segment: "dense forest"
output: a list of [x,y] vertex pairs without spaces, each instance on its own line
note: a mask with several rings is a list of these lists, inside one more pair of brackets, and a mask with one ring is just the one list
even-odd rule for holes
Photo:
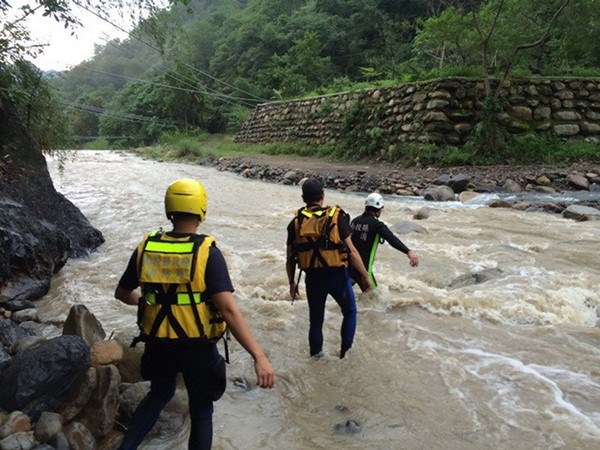
[[[66,136],[82,142],[95,139],[123,145],[147,145],[155,142],[166,133],[235,132],[258,103],[450,76],[481,78],[485,80],[536,75],[600,76],[600,0],[549,0],[544,2],[527,0],[191,0],[173,2],[168,9],[154,9],[125,40],[111,40],[96,49],[95,56],[69,71],[49,76],[22,60],[25,52],[10,55],[0,33],[0,83],[5,86],[1,94],[16,103],[25,121],[46,149],[64,145]],[[66,3],[60,0],[39,0],[45,6]],[[490,84],[486,93],[491,99],[495,95]],[[0,8],[8,9],[8,2],[0,0]]]

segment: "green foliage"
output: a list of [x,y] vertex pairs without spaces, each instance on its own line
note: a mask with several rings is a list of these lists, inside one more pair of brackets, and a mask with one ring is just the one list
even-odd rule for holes
[[504,152],[503,158],[507,163],[516,164],[525,164],[542,163],[551,164],[570,163],[578,161],[585,160],[597,162],[600,161],[600,144],[585,141],[570,143],[566,143],[561,139],[551,134],[537,134],[511,135],[507,141],[507,151]]
[[96,139],[86,143],[82,146],[83,149],[94,150],[102,150],[111,149],[115,147],[111,145],[107,139]]
[[481,66],[465,65],[460,66],[458,65],[447,65],[442,67],[435,67],[425,71],[421,72],[419,77],[421,80],[440,79],[451,78],[456,77],[473,78],[477,79],[483,76]]
[[67,148],[71,143],[69,126],[61,104],[55,92],[44,78],[42,73],[32,64],[22,61],[10,66],[0,65],[0,102],[5,101],[10,102],[15,108],[21,122],[37,142],[41,150],[50,154],[55,154],[58,150]]
[[493,155],[503,154],[506,146],[505,133],[504,128],[500,126],[497,120],[497,115],[503,111],[503,106],[499,100],[493,97],[489,96],[484,98],[478,111],[479,120],[476,124],[473,130],[472,137],[467,145],[484,158]]
[[406,145],[398,146],[389,154],[388,159],[393,162],[399,162],[407,167],[416,166],[456,166],[489,163],[489,160],[485,160],[478,156],[475,147],[438,146],[434,144],[408,144]]
[[[201,130],[214,134],[239,130],[256,105],[268,101],[384,87],[406,82],[453,77],[501,76],[516,45],[531,42],[541,35],[561,0],[542,1],[506,0],[496,23],[494,19],[500,0],[471,1],[367,0],[191,0],[171,3],[169,9],[157,11],[140,23],[131,37],[123,41],[114,40],[97,49],[94,58],[52,81],[66,101],[74,103],[67,111],[76,136],[105,136],[116,145],[146,145],[156,142],[165,131],[178,131],[186,135]],[[525,77],[533,72],[598,76],[600,64],[600,15],[597,0],[571,2],[551,28],[550,33],[541,45],[521,51],[513,63],[512,76]],[[318,150],[337,157],[380,158],[388,146],[377,126],[377,110],[371,119],[355,104],[347,112],[326,100],[321,106],[321,113],[341,113],[344,117],[344,142],[336,149]],[[471,144],[483,158],[505,144],[494,128],[493,114],[483,113]],[[178,153],[194,155],[196,144],[182,139]],[[485,53],[475,23],[485,32],[492,32]],[[68,4],[62,0],[40,0],[43,7]],[[102,0],[105,5],[119,4],[119,0]],[[5,12],[8,4],[0,0],[0,12]],[[489,56],[484,67],[482,57],[484,53]],[[460,160],[462,155],[446,156]]]
[[341,130],[342,136],[339,143],[336,147],[334,154],[335,157],[352,160],[358,160],[369,157],[377,157],[381,156],[385,143],[383,131],[377,126],[378,120],[382,107],[367,108],[365,102],[367,98],[367,94],[362,94],[359,98],[352,103],[348,109],[342,112],[342,125]]
[[164,156],[173,159],[197,159],[207,157],[207,153],[205,148],[209,135],[204,132],[184,133],[177,131],[172,132],[166,132],[162,134],[159,139],[159,146],[162,148]]

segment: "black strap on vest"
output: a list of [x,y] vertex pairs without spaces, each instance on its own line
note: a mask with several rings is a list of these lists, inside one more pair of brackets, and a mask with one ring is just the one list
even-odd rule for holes
[[[329,209],[325,209],[326,221],[321,234],[316,240],[309,237],[304,237],[309,241],[307,242],[294,245],[294,252],[305,251],[311,251],[311,258],[309,263],[309,267],[314,268],[318,260],[324,268],[330,267],[321,252],[321,250],[333,250],[348,251],[344,243],[332,243],[330,236],[335,225],[332,221],[332,217],[329,213]],[[305,216],[301,212],[306,208],[300,208],[297,213],[298,227],[298,231],[299,233]]]
[[[145,289],[155,295],[156,304],[161,306],[161,307],[153,322],[151,329],[148,335],[141,334],[134,338],[129,347],[134,347],[140,341],[147,341],[155,337],[163,321],[167,319],[177,335],[178,338],[184,340],[191,340],[174,315],[172,309],[172,305],[178,305],[178,296],[177,292],[178,284],[170,284],[166,292],[165,292],[161,283],[147,283]],[[186,283],[186,288],[194,318],[197,327],[201,338],[206,338],[206,333],[200,317],[197,304],[194,299],[194,293],[190,283]],[[190,239],[194,242],[193,251],[193,256],[191,271],[191,280],[193,280],[197,261],[196,255],[199,248],[206,237],[205,235],[195,235]],[[139,299],[138,310],[138,325],[140,329],[145,306],[145,301],[143,297]],[[229,339],[229,330],[226,330],[227,337],[223,336],[226,356],[226,362],[229,363],[229,353],[227,343]],[[221,323],[225,320],[221,317],[214,317],[210,319],[210,323]],[[162,231],[154,235],[147,238],[150,239],[160,241]],[[200,301],[204,301],[201,297]]]
[[151,329],[148,335],[149,338],[154,338],[156,335],[160,326],[165,318],[166,318],[175,331],[178,337],[182,339],[188,338],[188,336],[175,317],[171,309],[172,305],[177,303],[177,284],[170,284],[166,294],[160,289],[161,294],[157,294],[156,301],[161,307],[154,321]]
[[198,306],[194,300],[194,296],[192,288],[190,283],[187,283],[186,287],[190,300],[190,305],[192,309],[195,321],[199,331],[200,336],[202,337],[206,336],[200,317],[198,310]]

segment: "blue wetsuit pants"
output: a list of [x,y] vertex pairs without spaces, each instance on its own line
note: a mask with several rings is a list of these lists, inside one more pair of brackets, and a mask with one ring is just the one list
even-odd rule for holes
[[214,344],[202,345],[157,345],[147,344],[142,360],[142,376],[151,382],[150,391],[138,406],[134,413],[119,449],[124,450],[136,449],[157,421],[161,411],[174,395],[176,387],[176,376],[180,371],[183,375],[189,399],[189,404],[191,427],[188,445],[188,450],[209,450],[212,445],[213,424],[212,426],[213,402],[219,398],[225,389],[226,380],[225,373],[225,362],[219,354]]
[[340,307],[343,317],[341,329],[341,348],[340,357],[343,358],[348,349],[352,346],[356,329],[356,307],[354,291],[353,291],[347,268],[333,268],[329,269],[306,270],[306,290],[309,309],[310,324],[309,329],[310,356],[314,356],[322,351],[323,343],[323,334],[322,329],[324,321],[326,297],[330,294]]

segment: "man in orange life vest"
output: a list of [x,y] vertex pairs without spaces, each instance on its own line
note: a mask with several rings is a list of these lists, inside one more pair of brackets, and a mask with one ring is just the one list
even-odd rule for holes
[[[205,216],[208,203],[203,185],[192,179],[178,179],[168,187],[165,197],[165,211],[173,226],[172,231],[164,232],[160,229],[146,236],[133,253],[115,291],[115,297],[125,303],[138,306],[138,323],[141,332],[132,345],[141,340],[146,343],[141,366],[142,376],[151,382],[150,391],[137,408],[119,449],[136,449],[156,422],[162,409],[175,393],[177,373],[182,372],[188,394],[191,424],[188,448],[196,450],[210,449],[212,445],[212,425],[213,403],[221,397],[226,385],[225,362],[217,350],[216,344],[228,328],[245,350],[252,355],[259,387],[272,388],[275,381],[275,374],[263,351],[252,334],[233,297],[233,288],[223,256],[210,236],[195,234]],[[141,285],[141,294],[137,289]]]
[[324,320],[326,298],[330,294],[340,307],[343,315],[341,331],[341,349],[339,355],[342,359],[353,344],[356,327],[356,309],[355,298],[348,273],[348,265],[351,264],[361,276],[361,283],[366,290],[370,287],[368,274],[361,259],[350,238],[349,216],[339,206],[323,207],[324,193],[322,182],[315,178],[310,178],[302,184],[302,197],[307,207],[301,208],[287,227],[287,250],[286,267],[292,300],[299,298],[298,285],[295,277],[296,265],[306,273],[305,282],[309,312],[309,343],[311,356],[322,356],[323,338],[322,328]]

